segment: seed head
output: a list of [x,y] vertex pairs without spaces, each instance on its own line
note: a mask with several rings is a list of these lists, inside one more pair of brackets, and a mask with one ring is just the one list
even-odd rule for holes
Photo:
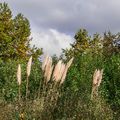
[[50,57],[48,57],[47,62],[45,66],[45,70],[44,77],[46,78],[47,82],[50,80],[53,68],[52,63],[52,58]]
[[27,67],[27,75],[29,78],[30,75],[32,62],[32,56],[31,56],[28,62]]
[[49,59],[49,57],[50,56],[46,55],[44,60],[42,64],[42,70],[45,71],[45,68]]
[[21,85],[21,66],[22,65],[18,64],[17,75],[17,80],[19,85]]

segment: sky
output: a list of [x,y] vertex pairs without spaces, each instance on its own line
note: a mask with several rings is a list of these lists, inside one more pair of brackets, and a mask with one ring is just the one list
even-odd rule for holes
[[88,31],[91,35],[97,32],[101,34],[106,31],[119,32],[120,32],[120,24],[119,26],[120,20],[120,13],[119,15],[120,7],[120,0],[0,0],[3,2],[7,2],[13,13],[13,16],[15,16],[19,13],[23,13],[22,14],[29,19],[31,27],[31,36],[33,39],[30,45],[34,45],[39,48],[43,48],[44,53],[52,55],[55,54],[58,56],[62,53],[62,47],[63,49],[67,48],[70,48],[70,44],[74,42],[74,36],[77,31],[81,28],[84,28],[88,30]]

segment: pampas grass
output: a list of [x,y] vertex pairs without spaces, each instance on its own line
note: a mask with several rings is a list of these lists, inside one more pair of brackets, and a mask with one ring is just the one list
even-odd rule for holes
[[58,81],[60,81],[61,80],[63,75],[65,71],[66,65],[63,63],[62,62],[61,66],[58,77]]
[[17,75],[17,80],[19,87],[19,93],[18,91],[19,95],[19,102],[21,98],[21,93],[20,89],[21,85],[21,66],[22,65],[18,64]]
[[21,66],[22,65],[18,64],[17,75],[17,80],[19,87],[21,84]]
[[42,64],[42,70],[45,71],[45,68],[47,64],[49,57],[50,56],[46,55],[44,60]]
[[[52,76],[52,80],[59,83],[60,81],[61,85],[64,81],[66,77],[67,72],[72,63],[74,58],[71,58],[67,64],[65,64],[61,61],[63,60],[59,60],[55,66],[55,69],[52,64],[52,58],[47,55],[44,60],[42,64],[42,69],[44,73],[44,78],[46,79],[46,83],[49,82],[50,78],[51,80],[51,74]],[[54,68],[54,70],[52,69]]]
[[69,68],[71,65],[74,59],[73,57],[72,57],[67,64],[67,68]]
[[[46,88],[48,83],[51,79],[52,74],[54,66],[52,60],[52,58],[50,56],[46,55],[43,61],[42,65],[43,77],[43,81],[40,80],[38,91],[38,98],[40,98],[40,96],[44,96],[46,94],[45,91],[46,93]],[[41,89],[43,91],[41,94]]]
[[27,74],[26,87],[26,101],[28,96],[28,91],[29,79],[30,74],[31,70],[32,60],[32,56],[31,56],[27,64]]
[[49,56],[46,62],[46,64],[43,70],[45,70],[44,75],[44,76],[46,80],[45,83],[46,81],[46,83],[50,81],[48,80],[50,80],[53,68],[52,62],[52,58],[50,57]]
[[61,70],[62,62],[63,61],[59,60],[55,67],[52,78],[54,79],[52,80],[56,80],[54,81],[59,82],[60,78],[59,80],[60,76],[59,78],[60,74],[59,74]]
[[66,77],[67,73],[68,70],[72,63],[74,59],[75,58],[71,58],[67,64],[66,66],[65,64],[65,68],[61,79],[60,84],[64,84],[63,83]]
[[60,82],[61,85],[64,81],[66,77],[67,73],[68,70],[72,63],[74,58],[71,58],[69,62],[68,61],[67,65],[63,63],[62,63],[61,59],[60,62],[59,60],[55,67],[53,74],[53,78],[52,76],[53,80],[57,81],[55,82]]
[[[49,109],[48,108],[52,106],[50,105],[54,106],[53,108],[53,110],[57,102],[58,98],[60,95],[60,87],[61,85],[64,81],[66,77],[67,73],[68,70],[72,63],[73,59],[74,58],[70,59],[70,61],[66,64],[61,61],[63,60],[59,60],[55,66],[56,67],[52,67],[54,66],[52,63],[52,58],[47,55],[44,60],[42,64],[42,68],[44,75],[44,80],[43,84],[41,97],[44,98],[44,106],[48,107],[45,109]],[[49,101],[49,106],[47,105],[48,103]]]
[[64,84],[63,83],[66,77],[68,69],[66,65],[61,79],[60,84]]
[[103,70],[104,69],[101,70],[97,69],[99,70],[96,69],[93,75],[93,81],[92,86],[91,99],[92,99],[97,96],[98,96],[98,89],[100,85],[102,80]]
[[30,75],[32,62],[32,56],[31,56],[27,64],[27,75],[29,78]]

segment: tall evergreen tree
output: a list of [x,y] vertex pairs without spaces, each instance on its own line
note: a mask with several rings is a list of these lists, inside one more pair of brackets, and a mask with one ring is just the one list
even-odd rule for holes
[[12,13],[10,9],[6,3],[0,3],[0,58],[4,59],[2,60],[23,58],[26,59],[31,55],[37,57],[42,54],[42,49],[38,49],[34,47],[32,49],[30,46],[30,25],[28,19],[21,14],[19,14],[14,18],[12,17]]

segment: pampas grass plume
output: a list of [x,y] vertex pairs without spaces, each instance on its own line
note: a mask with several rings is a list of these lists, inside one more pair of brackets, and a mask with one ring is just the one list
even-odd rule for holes
[[67,68],[69,68],[71,65],[74,59],[73,57],[72,57],[67,64]]
[[99,70],[96,69],[93,75],[93,85],[101,86],[100,85],[102,79],[103,69],[101,70],[97,69]]
[[63,83],[66,77],[68,69],[67,66],[66,66],[62,77],[60,83],[60,84],[64,84]]
[[100,72],[98,84],[98,88],[100,85],[102,80],[103,70],[103,68]]
[[19,85],[21,85],[21,66],[22,65],[18,64],[17,75],[17,80]]
[[62,62],[63,61],[59,60],[55,67],[53,74],[53,81],[54,79],[57,83],[59,80],[59,75],[62,64]]
[[63,75],[65,71],[66,65],[63,63],[62,62],[59,74],[58,81],[60,81],[61,80]]
[[32,56],[31,56],[28,62],[27,67],[27,76],[30,76],[31,69],[32,61]]
[[71,58],[67,64],[64,70],[63,76],[62,76],[60,84],[62,84],[64,81],[66,77],[67,73],[68,70],[72,63],[74,59],[75,58]]
[[44,60],[42,64],[42,70],[44,71],[46,66],[49,59],[49,57],[50,56],[46,55]]
[[47,60],[45,67],[46,65],[45,70],[44,77],[46,78],[47,82],[50,80],[53,68],[52,63],[52,58],[50,57],[48,57]]
[[98,97],[98,87],[99,87],[102,80],[103,70],[104,69],[101,70],[97,69],[99,70],[96,69],[93,75],[93,82],[92,86],[91,99],[91,101],[94,97],[95,96],[97,95]]
[[96,85],[98,83],[99,71],[96,69],[93,75],[93,85]]

